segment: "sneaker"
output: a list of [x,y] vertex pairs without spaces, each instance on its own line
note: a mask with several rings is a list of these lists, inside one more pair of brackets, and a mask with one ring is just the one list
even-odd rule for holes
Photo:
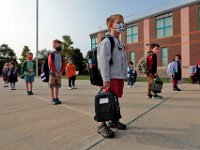
[[115,134],[106,124],[100,127],[99,125],[97,128],[97,132],[103,136],[105,138],[111,138],[115,136]]
[[58,101],[55,99],[54,98],[51,102],[52,105],[58,105]]
[[119,122],[115,122],[112,121],[108,122],[108,127],[113,128],[117,128],[119,130],[125,130],[127,126],[124,124],[118,121]]
[[30,94],[29,90],[28,92],[27,90],[27,96],[31,95]]
[[152,99],[152,95],[147,95],[146,98],[148,99]]
[[132,87],[128,85],[128,88]]
[[35,94],[31,91],[29,91],[30,96],[31,95],[33,95]]
[[175,91],[180,91],[182,90],[177,87],[172,89]]
[[152,99],[158,100],[162,100],[164,98],[162,96],[156,95],[157,96],[152,96]]
[[69,90],[72,90],[71,86],[70,88],[69,86]]
[[58,98],[54,100],[58,101],[57,102],[57,104],[61,104],[62,103]]
[[77,87],[76,86],[72,86],[72,89],[77,89]]

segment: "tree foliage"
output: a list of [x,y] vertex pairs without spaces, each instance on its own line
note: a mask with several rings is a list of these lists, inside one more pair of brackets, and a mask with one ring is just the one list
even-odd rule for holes
[[67,52],[68,50],[74,48],[72,47],[73,43],[73,42],[70,36],[69,35],[65,35],[63,36],[62,37],[63,41],[62,42],[62,54],[65,58],[67,56]]
[[18,59],[21,61],[22,64],[26,59],[26,55],[29,51],[30,53],[30,50],[28,46],[24,46],[21,54],[21,58]]
[[2,70],[4,63],[12,61],[18,62],[16,60],[17,58],[15,53],[13,49],[12,49],[6,44],[2,44],[0,47],[0,70]]
[[85,64],[85,60],[82,53],[81,54],[81,50],[77,48],[72,47],[73,43],[73,41],[72,41],[70,36],[66,35],[65,35],[61,38],[63,38],[62,44],[63,42],[62,50],[62,54],[65,58],[72,57],[73,61],[73,62],[75,65],[77,70],[81,73],[85,70],[86,66]]

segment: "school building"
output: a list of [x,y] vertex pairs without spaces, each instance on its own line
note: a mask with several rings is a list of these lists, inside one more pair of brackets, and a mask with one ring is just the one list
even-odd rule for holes
[[[162,76],[167,76],[166,71],[168,63],[172,61],[174,55],[181,54],[182,58],[182,69],[184,78],[189,76],[188,70],[190,66],[195,65],[200,58],[200,1],[196,1],[177,7],[173,8],[154,14],[135,20],[130,21],[125,23],[126,27],[126,31],[121,34],[120,38],[124,44],[127,52],[129,61],[132,61],[136,64],[141,57],[145,56],[149,48],[146,44],[149,43],[157,43],[161,45],[160,51],[158,55],[158,73]],[[90,34],[91,42],[91,50],[97,46],[101,39],[109,31],[103,30],[98,32]]]

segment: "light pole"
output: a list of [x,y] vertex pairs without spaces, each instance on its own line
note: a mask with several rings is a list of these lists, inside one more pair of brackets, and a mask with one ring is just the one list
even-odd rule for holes
[[38,0],[36,0],[36,77],[38,77]]

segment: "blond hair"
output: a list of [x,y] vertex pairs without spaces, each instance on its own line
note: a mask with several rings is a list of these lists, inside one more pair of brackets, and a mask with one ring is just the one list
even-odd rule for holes
[[115,21],[116,18],[120,18],[124,19],[124,17],[120,14],[116,14],[109,16],[106,20],[106,24],[109,30],[111,24]]
[[58,43],[62,44],[62,42],[60,40],[56,39],[55,40],[54,39],[52,43],[54,50],[56,47],[57,42]]

